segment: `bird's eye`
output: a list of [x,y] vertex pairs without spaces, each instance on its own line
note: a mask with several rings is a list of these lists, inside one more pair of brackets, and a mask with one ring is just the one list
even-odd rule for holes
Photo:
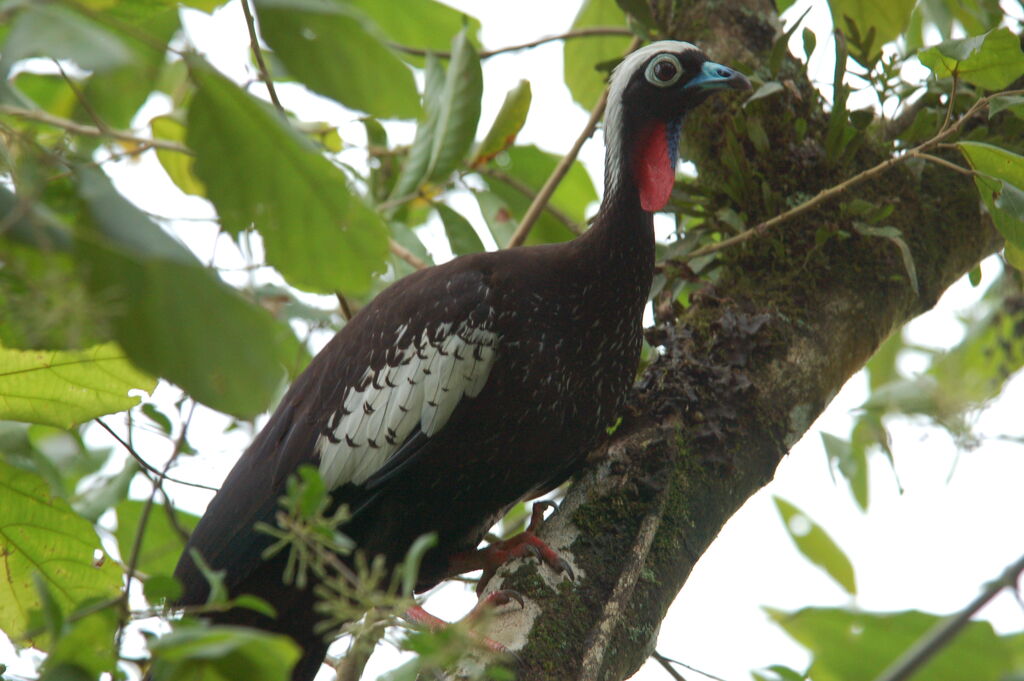
[[668,54],[662,54],[653,59],[648,65],[645,72],[645,76],[648,82],[659,87],[667,87],[676,83],[679,79],[682,73],[682,68],[678,60],[674,55]]

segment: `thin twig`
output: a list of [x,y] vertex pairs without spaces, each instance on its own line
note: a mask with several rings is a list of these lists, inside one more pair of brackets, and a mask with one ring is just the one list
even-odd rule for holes
[[955,68],[952,73],[952,82],[951,91],[949,95],[949,99],[945,114],[944,120],[940,128],[940,132],[948,127],[954,110],[958,87],[958,82],[959,80],[957,71]]
[[430,266],[403,246],[393,239],[389,239],[389,249],[392,253],[417,269],[425,269]]
[[172,141],[141,137],[127,131],[113,129],[103,130],[95,126],[85,125],[72,120],[56,116],[44,111],[31,109],[8,105],[0,105],[0,115],[8,115],[27,120],[34,121],[61,128],[72,133],[93,137],[109,137],[119,140],[139,145],[141,147],[134,153],[141,153],[150,148],[164,149],[186,154],[193,155],[193,151],[178,143]]
[[1022,94],[1024,90],[1014,90],[1001,92],[981,98],[959,119],[929,139],[900,156],[890,158],[838,184],[821,191],[817,195],[793,208],[733,237],[698,249],[679,258],[683,261],[687,261],[722,250],[760,235],[768,230],[807,212],[827,201],[838,196],[854,186],[883,173],[887,170],[912,158],[920,158],[930,160],[931,155],[923,153],[933,148],[942,146],[942,142],[960,130],[965,123],[987,106],[994,97]]
[[651,656],[656,660],[675,681],[686,681],[685,677],[678,673],[671,665],[671,661],[656,651],[654,651]]
[[[483,166],[479,166],[475,171],[502,181],[531,200],[536,198],[537,192],[520,180],[499,169]],[[544,207],[545,211],[562,223],[568,229],[576,235],[582,234],[584,230],[579,224],[562,211],[548,202]]]
[[902,681],[912,676],[916,670],[944,648],[969,622],[972,616],[1005,588],[1014,588],[1024,568],[1024,555],[1005,569],[1001,575],[987,585],[979,596],[961,611],[947,618],[936,625],[876,678],[876,681]]
[[[620,27],[591,27],[542,38],[522,44],[510,46],[488,51],[482,51],[479,56],[482,60],[499,54],[531,48],[553,41],[585,37],[614,35],[633,36],[632,32],[628,29]],[[451,52],[442,52],[392,43],[387,44],[396,51],[415,56],[425,56],[430,54],[446,59],[451,57]]]
[[664,666],[667,664],[677,665],[713,680],[714,681],[725,681],[725,679],[709,673],[685,663],[665,656],[656,651],[652,655],[656,660]]
[[352,318],[352,310],[349,303],[343,294],[339,290],[335,294],[339,304],[339,308],[341,315],[346,322]]
[[278,97],[271,77],[265,62],[262,50],[259,43],[255,27],[254,19],[249,4],[249,0],[241,0],[241,5],[246,21],[251,48],[253,52],[261,78],[267,89],[271,100],[275,108],[283,115],[285,115],[285,111]]
[[974,176],[980,174],[972,169],[963,167],[937,156],[923,152],[917,152],[915,156],[934,164],[942,166],[959,173],[970,176]]
[[[112,436],[140,465],[144,470],[157,476],[161,475],[161,471],[144,460],[131,445],[122,438],[114,431],[100,418],[93,419]],[[163,475],[164,480],[178,484],[207,490],[217,492],[218,488],[209,486],[199,483],[190,482]]]
[[72,91],[80,105],[86,112],[99,130],[101,130],[105,135],[110,136],[111,132],[110,126],[106,124],[88,101],[83,92],[73,80],[69,77],[58,59],[51,60],[56,66],[65,82]]

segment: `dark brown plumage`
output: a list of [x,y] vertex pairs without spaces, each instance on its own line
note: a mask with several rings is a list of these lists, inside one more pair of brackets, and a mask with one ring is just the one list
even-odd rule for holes
[[[270,420],[229,475],[188,543],[214,568],[227,570],[227,585],[233,594],[252,592],[269,601],[279,611],[276,621],[244,609],[216,615],[215,621],[257,626],[291,635],[306,651],[292,678],[311,680],[326,651],[326,641],[312,630],[317,621],[312,594],[281,583],[284,555],[263,562],[259,556],[272,539],[251,529],[255,521],[271,522],[287,478],[303,463],[317,464],[337,503],[349,503],[355,516],[343,529],[368,554],[382,554],[392,565],[401,560],[416,537],[435,531],[439,544],[425,556],[417,586],[421,591],[450,576],[452,555],[474,549],[492,524],[514,503],[540,495],[564,481],[614,421],[635,372],[641,344],[641,318],[652,280],[654,242],[651,209],[664,204],[672,180],[679,119],[717,87],[742,87],[747,81],[733,71],[711,63],[692,45],[667,41],[645,47],[625,60],[612,79],[606,135],[608,146],[605,198],[590,230],[573,242],[466,256],[411,275],[389,287],[345,326],[297,379]],[[186,551],[175,572],[185,587],[181,605],[204,603],[209,589]]]

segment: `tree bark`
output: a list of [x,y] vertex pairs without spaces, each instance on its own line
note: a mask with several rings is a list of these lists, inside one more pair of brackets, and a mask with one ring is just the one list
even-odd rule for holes
[[[487,589],[515,589],[528,600],[525,609],[513,608],[492,619],[486,634],[516,651],[519,680],[620,680],[633,674],[653,650],[660,622],[694,565],[731,515],[773,476],[779,462],[854,372],[861,368],[890,333],[933,306],[943,291],[1002,243],[980,208],[971,178],[933,165],[910,167],[905,163],[832,203],[720,255],[711,286],[673,321],[655,331],[655,340],[664,352],[645,371],[630,397],[622,425],[575,480],[559,510],[543,527],[540,536],[572,564],[578,578],[573,584],[531,561],[517,562],[500,571]],[[735,99],[719,95],[685,123],[684,153],[698,164],[701,184],[753,225],[891,155],[882,126],[845,162],[830,161],[823,148],[828,117],[801,64],[787,57],[775,78],[787,83],[785,92],[740,108]],[[689,5],[672,24],[691,28],[673,35],[698,43],[722,63],[743,63],[763,70],[779,24],[770,1],[729,0]],[[895,208],[884,223],[899,228],[914,258],[919,294],[915,294],[896,245],[884,238],[859,236],[840,203],[854,197]],[[759,152],[746,133],[755,118],[771,141],[771,153]],[[468,676],[482,662],[466,659],[454,676]],[[820,231],[845,233],[818,245]]]

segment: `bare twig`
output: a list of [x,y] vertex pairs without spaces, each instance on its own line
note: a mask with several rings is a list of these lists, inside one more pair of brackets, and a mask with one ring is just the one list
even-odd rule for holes
[[947,105],[944,119],[941,127],[940,128],[940,132],[944,130],[949,126],[955,106],[959,79],[957,70],[955,68],[952,73],[952,84]]
[[[502,181],[531,200],[536,198],[537,192],[520,180],[498,169],[480,165],[475,171]],[[576,235],[582,234],[584,230],[579,224],[562,211],[549,203],[543,207],[551,216],[563,223],[565,227]]]
[[[944,128],[934,136],[900,156],[890,158],[838,184],[823,190],[810,199],[748,230],[728,239],[700,248],[679,258],[685,261],[716,252],[751,239],[762,234],[768,230],[801,215],[842,194],[847,190],[867,180],[871,179],[912,158],[930,160],[936,158],[924,152],[942,146],[942,142],[960,130],[965,123],[987,106],[994,97],[1022,94],[1024,90],[1014,90],[1001,92],[981,98],[960,118]],[[958,167],[959,172],[965,170]]]
[[686,681],[686,679],[672,667],[670,660],[659,653],[659,652],[655,651],[651,655],[675,681]]
[[246,21],[248,33],[250,40],[250,45],[255,58],[261,79],[264,83],[268,91],[271,100],[275,108],[283,115],[285,115],[285,111],[279,99],[268,69],[265,62],[262,50],[259,43],[255,27],[255,23],[249,3],[249,0],[242,0],[241,5]]
[[339,304],[339,308],[341,315],[346,322],[352,318],[353,313],[349,303],[343,294],[339,290],[335,294]]
[[[131,444],[125,441],[100,418],[96,418],[94,421],[110,434],[136,461],[147,472],[160,477],[161,471],[147,462],[138,453]],[[217,492],[218,488],[198,483],[190,482],[163,475],[163,480],[183,485],[207,490]]]
[[682,678],[679,674],[669,667],[669,665],[676,665],[701,675],[714,681],[724,681],[726,680],[675,659],[669,658],[656,651],[651,656],[670,672],[669,673],[674,675],[674,678]]
[[27,120],[34,121],[61,128],[72,133],[93,137],[109,137],[119,140],[139,145],[139,149],[133,153],[141,153],[150,148],[164,149],[190,155],[194,155],[192,151],[179,143],[172,141],[140,137],[130,132],[114,129],[103,130],[96,126],[85,125],[72,120],[56,116],[44,111],[31,109],[8,105],[0,105],[0,115],[8,115]]
[[403,246],[393,239],[389,239],[389,249],[392,253],[417,269],[425,269],[430,266]]
[[[510,46],[488,51],[482,51],[479,56],[482,60],[496,55],[535,47],[548,42],[584,37],[615,35],[632,36],[632,32],[628,29],[620,27],[591,27],[542,38],[522,44]],[[415,56],[424,56],[432,54],[440,58],[451,58],[451,53],[412,47],[394,43],[387,43],[391,48],[397,51]]]
[[961,611],[949,617],[936,625],[876,678],[876,681],[902,681],[910,677],[916,670],[944,648],[969,622],[972,616],[1001,591],[1007,588],[1014,588],[1024,568],[1024,555],[1005,569],[1001,575],[987,585],[979,596]]

